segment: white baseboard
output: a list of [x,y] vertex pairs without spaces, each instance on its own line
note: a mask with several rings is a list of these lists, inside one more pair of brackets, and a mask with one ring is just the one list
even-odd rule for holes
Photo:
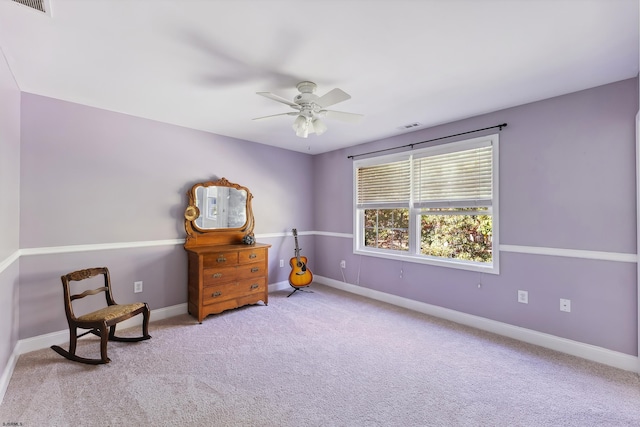
[[[49,347],[52,345],[58,345],[69,341],[69,329],[64,330],[21,340],[16,344],[16,351],[18,355],[37,350]],[[187,304],[184,303],[173,306],[157,309],[151,311],[150,322],[156,321],[187,313]],[[138,316],[129,319],[118,324],[118,328],[123,329],[140,325],[142,324],[142,316]]]
[[5,395],[7,389],[16,364],[17,363],[18,355],[14,348],[13,352],[9,359],[5,369],[0,379],[0,404],[2,404],[3,399]]
[[282,281],[272,284],[270,284],[268,288],[269,288],[269,292],[272,292],[290,288],[290,285],[288,281]]
[[425,303],[351,284],[317,275],[313,277],[318,283],[377,300],[472,327],[532,344],[632,372],[640,372],[638,357],[592,345],[579,342],[481,317]]

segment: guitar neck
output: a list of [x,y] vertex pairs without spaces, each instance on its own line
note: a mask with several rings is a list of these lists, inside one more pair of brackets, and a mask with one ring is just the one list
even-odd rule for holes
[[295,244],[295,255],[297,259],[298,262],[300,262],[300,250],[298,245],[298,241],[297,234],[294,234]]
[[294,237],[295,243],[295,256],[298,264],[300,264],[300,251],[298,243],[297,229],[293,228],[292,231]]

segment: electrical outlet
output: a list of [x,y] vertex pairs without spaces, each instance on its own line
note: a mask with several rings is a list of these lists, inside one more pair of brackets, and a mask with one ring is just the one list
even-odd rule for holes
[[282,267],[284,267],[284,261],[282,258],[279,262],[279,266]]
[[560,299],[560,311],[567,312],[571,312],[571,300],[567,299]]
[[518,290],[518,301],[519,303],[528,304],[528,291],[520,290]]
[[341,260],[340,265],[340,267],[344,269],[345,267],[346,269],[346,262],[345,260]]
[[141,293],[143,290],[143,282],[141,281],[137,281],[135,282],[134,283],[134,293]]

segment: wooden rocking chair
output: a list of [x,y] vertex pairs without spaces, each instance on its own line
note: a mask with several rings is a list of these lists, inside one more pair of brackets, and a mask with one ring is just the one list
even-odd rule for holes
[[[100,267],[75,271],[61,277],[63,286],[65,310],[70,332],[69,352],[56,345],[51,346],[52,349],[69,360],[89,364],[103,364],[111,362],[107,355],[107,341],[136,342],[152,338],[148,333],[148,327],[150,312],[147,303],[136,303],[120,305],[113,300],[109,270],[105,267]],[[84,358],[76,355],[77,339],[89,333],[93,333],[101,338],[101,359]],[[73,310],[73,301],[79,299],[104,292],[107,304],[104,308],[76,317]],[[142,313],[143,315],[142,336],[128,338],[115,336],[116,324]],[[89,289],[77,294],[70,294],[70,281],[81,281],[101,274],[104,276],[104,286],[96,289]],[[90,330],[79,335],[77,331],[78,328]]]

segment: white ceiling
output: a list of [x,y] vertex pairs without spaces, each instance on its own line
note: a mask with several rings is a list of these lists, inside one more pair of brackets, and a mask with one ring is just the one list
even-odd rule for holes
[[[639,65],[639,1],[633,0],[48,0],[50,16],[8,0],[0,0],[0,48],[22,91],[311,154],[315,154],[408,132],[400,127],[415,122],[427,127],[637,76]],[[255,94],[267,90],[292,101],[297,92],[294,85],[306,79],[317,83],[319,96],[338,86],[353,98],[330,108],[366,115],[357,125],[327,119],[328,131],[321,136],[296,137],[291,127],[294,118],[288,115],[254,122],[251,118],[292,111],[288,106]]]

